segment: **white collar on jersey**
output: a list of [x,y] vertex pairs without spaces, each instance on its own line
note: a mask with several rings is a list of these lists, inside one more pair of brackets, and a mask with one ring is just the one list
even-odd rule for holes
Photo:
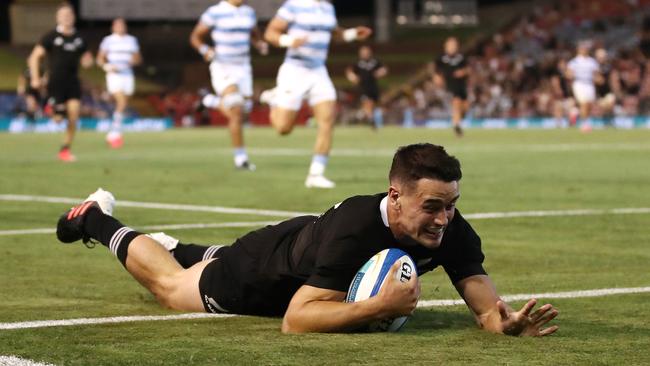
[[381,215],[382,220],[385,226],[389,227],[387,211],[387,209],[388,199],[386,195],[381,201],[379,207]]
[[[64,29],[63,26],[59,25],[57,25],[55,29],[56,29],[57,32],[63,34]],[[73,33],[77,30],[73,27],[71,30],[71,33]]]

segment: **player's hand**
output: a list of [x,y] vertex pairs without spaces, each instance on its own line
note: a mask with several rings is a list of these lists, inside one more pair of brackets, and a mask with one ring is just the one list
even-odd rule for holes
[[38,90],[41,86],[41,79],[37,77],[38,78],[32,78],[30,82],[30,85],[32,89]]
[[454,71],[453,76],[456,78],[462,78],[466,76],[466,74],[465,70],[461,69],[462,70],[458,70]]
[[420,285],[418,277],[414,273],[408,282],[402,282],[396,278],[396,274],[400,267],[400,262],[394,263],[386,277],[384,285],[381,288],[377,296],[382,305],[387,316],[402,316],[411,315],[416,308],[420,293]]
[[360,41],[366,40],[373,32],[371,28],[363,26],[358,26],[356,27],[357,33],[357,40]]
[[291,44],[290,48],[297,48],[302,46],[307,43],[308,39],[306,36],[302,36],[304,37],[295,37],[292,44]]
[[215,51],[213,47],[210,47],[203,55],[203,57],[206,62],[210,62],[214,59],[215,55]]
[[502,328],[504,334],[522,336],[544,336],[552,334],[559,329],[557,325],[552,326],[545,328],[541,328],[558,315],[558,310],[554,308],[551,304],[545,304],[532,313],[531,312],[538,301],[532,298],[524,305],[520,311],[514,312],[510,312],[503,301],[498,301],[497,306],[501,316]]
[[269,44],[266,42],[262,40],[258,41],[254,44],[254,45],[257,50],[260,54],[264,56],[268,55],[269,51]]
[[103,70],[108,73],[112,73],[118,71],[118,67],[115,65],[108,63],[107,63],[102,66],[102,68]]

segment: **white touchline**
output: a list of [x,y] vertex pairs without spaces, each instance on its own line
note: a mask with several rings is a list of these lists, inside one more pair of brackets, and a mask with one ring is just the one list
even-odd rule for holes
[[22,358],[14,356],[10,356],[0,355],[0,366],[54,366],[53,364],[36,362],[32,360]]
[[[213,318],[239,317],[241,315],[229,314],[185,313],[186,314],[151,316],[126,316],[95,318],[87,318],[17,322],[0,323],[0,330],[8,330],[52,327],[82,325],[107,324],[144,321],[156,321]],[[650,287],[636,287],[634,288],[613,288],[575,291],[549,293],[527,294],[515,294],[502,296],[502,300],[509,301],[527,300],[533,298],[544,300],[545,299],[584,298],[593,297],[608,296],[620,294],[631,294],[646,293],[650,292]],[[443,300],[422,300],[418,302],[417,308],[456,306],[465,304],[462,299],[445,299]]]
[[[528,300],[533,298],[540,299],[554,299],[577,298],[584,298],[605,296],[623,294],[627,294],[646,293],[650,292],[650,287],[637,287],[633,288],[612,288],[588,290],[584,290],[561,292],[549,293],[527,294],[522,294],[504,295],[500,297],[505,301],[513,301]],[[429,300],[419,301],[417,307],[432,307],[445,306],[462,305],[466,303],[461,299],[457,299],[453,300]]]

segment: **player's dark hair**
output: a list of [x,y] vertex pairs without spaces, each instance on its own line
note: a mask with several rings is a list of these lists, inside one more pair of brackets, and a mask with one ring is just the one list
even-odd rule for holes
[[440,180],[446,182],[459,181],[462,177],[460,162],[455,157],[448,154],[442,146],[426,143],[419,143],[400,147],[395,154],[393,160],[389,175],[389,181],[392,182],[398,181],[410,186],[414,185],[418,180],[424,178]]
[[73,7],[72,3],[71,3],[67,1],[62,1],[64,2],[59,3],[56,8],[56,12],[57,12],[61,9],[65,8],[69,8],[74,11],[74,7]]

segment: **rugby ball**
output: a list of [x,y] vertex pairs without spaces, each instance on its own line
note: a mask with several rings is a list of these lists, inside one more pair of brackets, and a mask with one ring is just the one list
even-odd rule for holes
[[[389,248],[378,253],[367,261],[356,274],[349,288],[346,298],[346,302],[355,302],[365,300],[377,294],[382,286],[387,276],[392,265],[396,262],[400,262],[400,267],[396,274],[396,279],[405,282],[409,281],[412,276],[417,276],[417,272],[416,267],[411,257],[405,252],[396,248]],[[370,323],[359,331],[382,332],[394,332],[399,331],[409,318],[407,315],[401,317],[384,319]]]

